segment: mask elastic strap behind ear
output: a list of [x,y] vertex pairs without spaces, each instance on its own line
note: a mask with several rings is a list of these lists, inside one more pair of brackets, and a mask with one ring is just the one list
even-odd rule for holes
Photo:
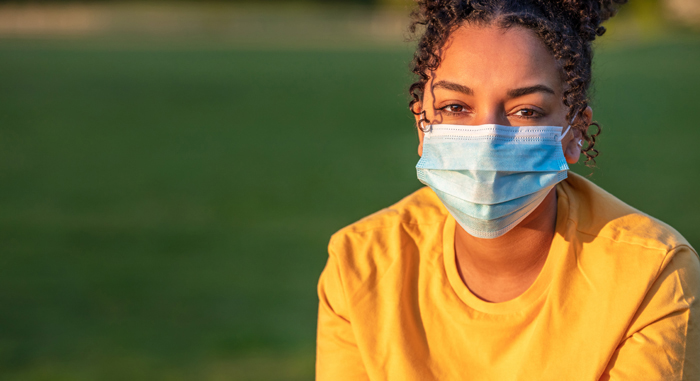
[[570,129],[573,124],[573,123],[576,118],[576,114],[571,120],[569,124],[563,132],[559,138],[559,142],[560,140],[561,142],[566,135]]
[[419,120],[418,127],[424,134],[426,134],[427,139],[428,138],[430,138],[430,134],[429,133],[432,129],[432,125],[426,125],[424,117]]
[[561,142],[570,129],[571,128],[571,124],[570,126],[569,124],[563,132],[557,140]]

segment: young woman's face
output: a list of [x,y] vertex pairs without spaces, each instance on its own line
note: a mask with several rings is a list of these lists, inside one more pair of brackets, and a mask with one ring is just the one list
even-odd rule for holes
[[[441,51],[441,65],[434,71],[429,73],[430,78],[425,87],[423,100],[416,111],[425,111],[427,120],[433,123],[469,125],[496,124],[510,126],[566,126],[570,124],[566,119],[568,109],[562,102],[564,86],[556,60],[536,35],[530,30],[520,27],[505,29],[494,26],[474,26],[467,24],[454,31]],[[581,137],[580,132],[569,133],[562,142],[565,156],[570,164],[578,160],[580,149],[577,143]],[[589,107],[582,116],[590,123],[591,112]],[[423,132],[420,133],[419,155],[422,155]]]

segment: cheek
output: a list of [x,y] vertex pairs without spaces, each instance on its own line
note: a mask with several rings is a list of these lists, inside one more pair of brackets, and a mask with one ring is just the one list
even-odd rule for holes
[[571,121],[567,119],[567,115],[569,111],[569,107],[564,104],[563,97],[563,92],[558,92],[555,97],[557,103],[555,109],[552,114],[556,116],[563,121],[563,126],[569,125]]
[[422,131],[418,130],[418,136],[419,140],[418,149],[418,153],[419,157],[422,157],[423,150],[423,146],[424,134]]
[[571,125],[573,130],[574,127],[575,121],[574,119],[573,121],[566,115],[568,115],[569,109],[565,106],[562,105],[559,111],[560,119],[563,120],[563,124],[564,126]]

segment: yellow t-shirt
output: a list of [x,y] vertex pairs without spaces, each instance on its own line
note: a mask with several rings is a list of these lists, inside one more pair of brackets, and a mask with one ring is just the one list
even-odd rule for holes
[[700,380],[700,306],[696,299],[700,292],[700,263],[694,249],[672,228],[630,207],[582,177],[570,172],[568,179],[557,185],[558,204],[556,231],[545,266],[531,287],[512,301],[488,303],[473,295],[460,279],[455,261],[454,242],[455,221],[430,188],[423,188],[394,205],[365,218],[333,234],[329,246],[329,259],[320,279],[316,374],[317,380],[536,380]]

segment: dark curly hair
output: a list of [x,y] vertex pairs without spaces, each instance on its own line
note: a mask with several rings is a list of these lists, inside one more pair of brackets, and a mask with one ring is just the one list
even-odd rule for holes
[[[409,88],[411,99],[409,109],[417,115],[414,105],[422,100],[424,89],[429,77],[428,72],[437,69],[440,64],[439,52],[453,31],[466,22],[484,25],[495,23],[504,29],[519,25],[536,33],[560,65],[565,86],[562,103],[569,108],[567,119],[571,120],[589,105],[588,91],[591,81],[592,50],[591,43],[596,37],[604,34],[605,28],[599,25],[614,15],[618,6],[628,0],[566,0],[558,1],[536,0],[417,0],[418,7],[412,13],[411,33],[415,35],[420,26],[424,27],[412,63],[412,72],[419,77]],[[582,150],[587,159],[586,164],[593,167],[598,151],[595,147],[596,139],[602,130],[595,121],[596,131],[591,133],[588,126],[579,117],[572,127],[580,130],[587,143]],[[425,111],[421,111],[421,120],[425,120]]]

